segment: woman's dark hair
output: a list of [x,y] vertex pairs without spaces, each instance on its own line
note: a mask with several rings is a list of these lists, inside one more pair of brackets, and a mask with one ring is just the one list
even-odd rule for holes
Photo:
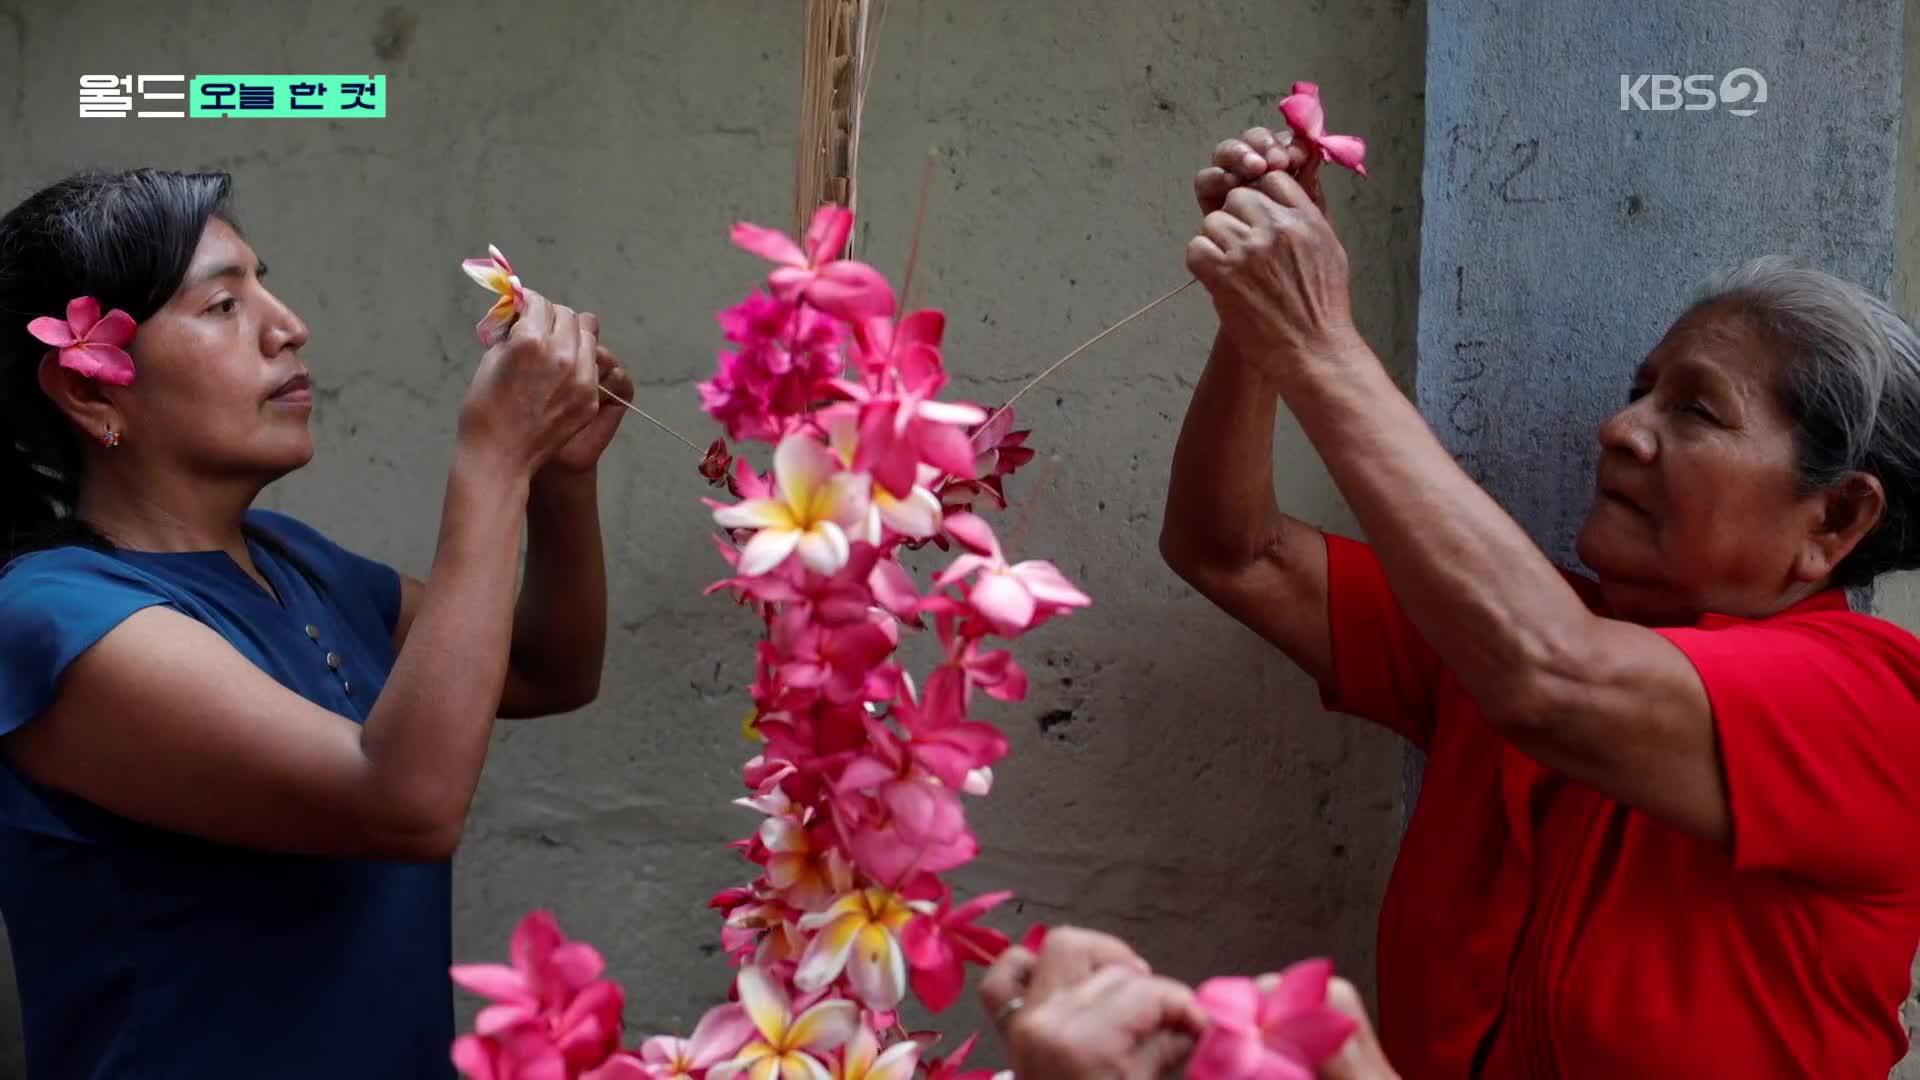
[[216,216],[232,222],[227,207],[231,181],[225,173],[187,173],[140,169],[121,172],[91,172],[73,175],[31,195],[0,220],[0,563],[28,550],[67,543],[106,544],[102,536],[75,515],[80,482],[80,433],[38,386],[37,368],[48,347],[27,333],[27,323],[39,316],[65,317],[68,301],[81,295],[96,297],[103,312],[119,307],[141,323],[160,309],[180,286],[207,223]]
[[1799,478],[1804,491],[1826,490],[1857,471],[1879,478],[1887,503],[1879,523],[1834,570],[1832,585],[1859,590],[1884,572],[1920,568],[1920,334],[1882,299],[1850,282],[1785,257],[1769,256],[1747,262],[1709,284],[1689,310],[1712,307],[1742,317],[1782,349],[1788,364],[1776,392],[1795,425]]

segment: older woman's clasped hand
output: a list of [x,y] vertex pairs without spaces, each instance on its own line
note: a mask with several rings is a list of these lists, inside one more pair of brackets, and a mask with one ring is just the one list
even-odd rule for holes
[[1338,357],[1360,341],[1351,317],[1348,258],[1329,221],[1318,177],[1319,159],[1281,133],[1257,127],[1217,145],[1210,165],[1195,176],[1195,195],[1204,216],[1201,232],[1187,244],[1186,266],[1212,295],[1223,332],[1246,360],[1277,380],[1286,378],[1307,360]]
[[[1008,1050],[1016,1080],[1152,1080],[1179,1073],[1209,1021],[1190,987],[1157,974],[1126,942],[1106,934],[1073,927],[1051,929],[1038,955],[1018,946],[1010,947],[984,975],[977,991]],[[1337,977],[1329,987],[1329,1004],[1355,1019],[1357,1028],[1337,1054],[1318,1068],[1315,1080],[1399,1080],[1382,1053],[1355,987]]]

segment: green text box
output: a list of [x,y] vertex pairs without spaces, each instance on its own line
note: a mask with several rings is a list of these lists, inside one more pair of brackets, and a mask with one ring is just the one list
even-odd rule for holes
[[385,75],[259,74],[237,75],[195,75],[189,93],[189,116],[220,118],[323,118],[328,119],[385,118],[387,105],[387,84]]

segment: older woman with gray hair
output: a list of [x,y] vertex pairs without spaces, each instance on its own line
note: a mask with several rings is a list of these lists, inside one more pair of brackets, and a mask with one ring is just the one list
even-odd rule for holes
[[[1847,590],[1920,563],[1920,338],[1882,300],[1829,274],[1771,257],[1740,266],[1685,307],[1634,373],[1620,409],[1600,426],[1594,498],[1576,547],[1588,574],[1565,573],[1455,464],[1352,325],[1347,262],[1305,152],[1258,128],[1222,144],[1195,182],[1204,218],[1186,259],[1213,296],[1220,328],[1176,447],[1161,547],[1173,570],[1313,676],[1330,708],[1381,723],[1426,751],[1429,766],[1380,916],[1378,1028],[1389,1058],[1410,1077],[1885,1076],[1908,1046],[1899,1016],[1920,929],[1920,644],[1894,624],[1851,609]],[[1273,429],[1282,403],[1314,446],[1355,515],[1366,542],[1330,535],[1281,511],[1272,488]]]

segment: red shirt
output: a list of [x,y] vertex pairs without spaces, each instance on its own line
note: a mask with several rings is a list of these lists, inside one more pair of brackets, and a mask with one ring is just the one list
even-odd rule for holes
[[[1908,1047],[1899,1015],[1920,935],[1920,641],[1887,621],[1847,611],[1844,593],[1832,590],[1759,622],[1708,615],[1693,627],[1659,631],[1685,653],[1704,679],[1725,764],[1734,832],[1731,855],[1549,770],[1502,741],[1400,608],[1370,547],[1329,536],[1330,621],[1338,687],[1327,707],[1383,723],[1428,751],[1426,774],[1381,912],[1378,955],[1379,1030],[1390,1059],[1409,1080],[1469,1077],[1480,1053],[1486,1078],[1884,1078]],[[1590,604],[1597,603],[1590,582],[1573,579]]]

